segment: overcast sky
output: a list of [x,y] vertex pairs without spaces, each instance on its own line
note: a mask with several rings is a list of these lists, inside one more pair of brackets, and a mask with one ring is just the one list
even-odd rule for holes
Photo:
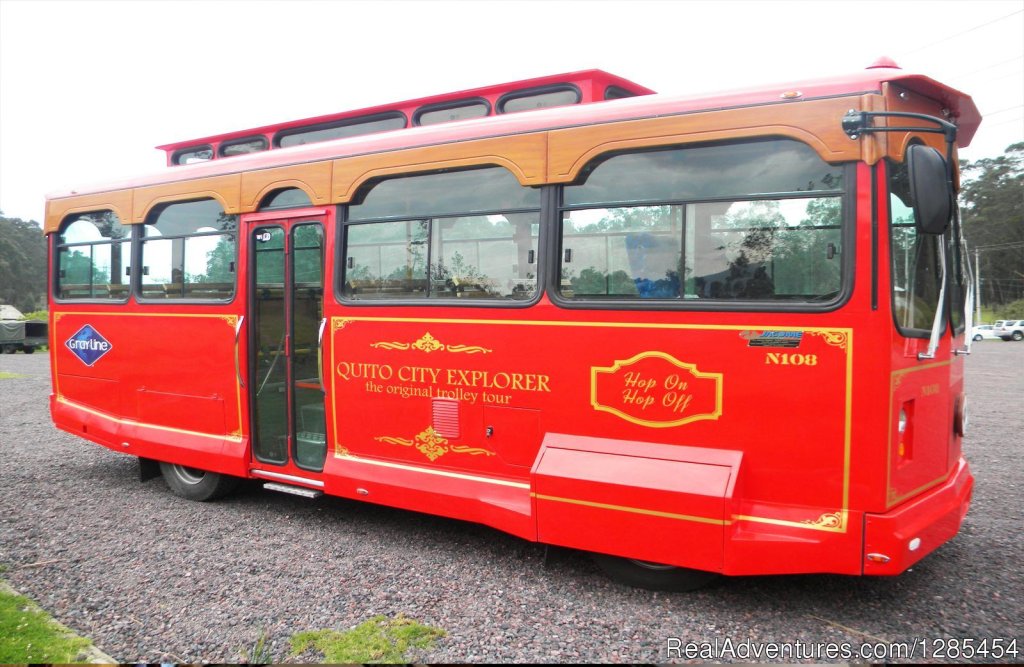
[[971,94],[985,118],[973,144],[960,154],[968,159],[999,156],[1010,143],[1024,141],[1024,0],[803,2],[676,1],[360,2],[124,2],[0,0],[0,208],[5,215],[42,221],[46,193],[165,169],[164,155],[155,145],[278,122],[549,74],[597,67],[665,93],[696,93],[848,73],[862,69],[883,54],[893,57],[905,70],[925,74]]

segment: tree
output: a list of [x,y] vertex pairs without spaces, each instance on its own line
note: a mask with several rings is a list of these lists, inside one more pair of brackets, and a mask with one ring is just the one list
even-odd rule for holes
[[33,311],[44,306],[46,302],[46,241],[38,222],[5,217],[0,210],[0,302],[12,305],[23,312]]
[[1024,297],[1024,141],[1009,146],[1002,156],[960,164],[964,180],[960,195],[963,206],[963,226],[969,249],[979,249],[977,256],[980,262],[982,304],[1004,304]]

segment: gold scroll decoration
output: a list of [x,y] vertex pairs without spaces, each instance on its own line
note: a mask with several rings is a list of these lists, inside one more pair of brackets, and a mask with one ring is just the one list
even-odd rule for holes
[[380,341],[369,345],[376,349],[407,351],[413,349],[427,353],[442,351],[456,353],[477,354],[475,353],[487,354],[493,351],[485,347],[464,345],[446,345],[427,332],[424,336],[412,343]]
[[495,456],[494,452],[484,449],[450,444],[449,440],[441,436],[432,427],[428,427],[412,439],[389,436],[380,436],[373,438],[379,442],[415,448],[430,460],[434,461],[449,452],[473,455]]

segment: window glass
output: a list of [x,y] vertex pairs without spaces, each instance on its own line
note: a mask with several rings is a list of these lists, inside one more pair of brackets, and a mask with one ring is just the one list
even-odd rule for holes
[[415,118],[417,125],[423,126],[455,121],[482,117],[487,116],[490,110],[488,105],[485,101],[473,102],[432,109],[428,108],[418,111]]
[[394,116],[365,120],[347,121],[304,128],[285,130],[278,133],[276,140],[277,146],[286,147],[300,145],[381,132],[405,128],[406,122],[404,115],[399,114]]
[[152,214],[143,231],[142,252],[142,276],[141,295],[148,298],[180,298],[210,300],[227,300],[234,294],[235,278],[237,216],[225,214],[219,204],[211,199],[166,205]]
[[939,245],[942,237],[919,233],[914,222],[914,214],[911,204],[907,164],[887,161],[889,175],[893,305],[896,322],[901,331],[916,330],[919,335],[926,335],[932,328],[939,297],[941,276]]
[[395,178],[379,182],[366,194],[361,203],[349,207],[349,220],[364,220],[389,217],[407,217],[536,208],[540,207],[540,190],[521,186],[514,176],[504,168],[486,168],[454,172],[429,174]]
[[284,244],[285,236],[284,231],[281,227],[259,228],[253,234],[254,241],[253,250],[255,255],[256,275],[256,282],[258,286],[276,285],[283,286],[284,282]]
[[304,191],[298,188],[288,188],[273,193],[265,199],[259,210],[267,210],[293,208],[311,206],[312,202]]
[[[519,185],[511,174],[500,168],[405,177],[379,183],[361,205],[352,206],[346,230],[343,293],[352,299],[424,298],[529,299],[536,293],[536,259],[539,231],[539,192]],[[368,218],[390,218],[404,212],[404,218],[363,222]]]
[[959,219],[946,234],[947,244],[946,255],[949,262],[948,270],[950,277],[949,285],[950,293],[950,317],[954,331],[959,332],[963,331],[965,327],[966,305],[969,271],[965,264],[968,260],[963,240],[960,236]]
[[213,149],[209,146],[203,146],[178,152],[174,156],[173,160],[174,164],[181,165],[190,164],[200,162],[208,161],[213,159]]
[[537,212],[497,215],[457,217],[350,225],[348,229],[345,292],[351,298],[454,298],[523,299],[532,297],[536,287],[536,256],[539,221]]
[[249,139],[235,140],[221,145],[219,149],[221,156],[227,157],[263,151],[268,149],[268,143],[266,137],[254,137]]
[[680,279],[683,233],[683,208],[676,206],[651,206],[627,208],[578,210],[564,213],[562,227],[562,293],[566,296],[678,297],[680,293]]
[[345,284],[345,295],[355,298],[394,298],[427,297],[427,241],[429,233],[429,220],[409,220],[347,226]]
[[58,257],[57,297],[67,299],[127,299],[128,278],[130,258],[130,227],[121,224],[114,211],[100,211],[92,213],[76,214],[66,221],[58,238]]
[[[839,297],[841,287],[843,207],[841,194],[843,169],[825,164],[813,151],[794,142],[783,140],[619,155],[597,164],[583,184],[565,187],[560,237],[560,295],[569,298],[602,298],[633,299],[827,302]],[[771,196],[772,186],[785,196]]]
[[696,147],[615,155],[584,170],[584,184],[564,188],[564,202],[566,206],[613,202],[666,201],[679,201],[734,197],[738,198],[760,194],[826,191],[840,191],[843,187],[843,167],[826,164],[809,146],[790,140],[772,140],[737,144]]
[[565,89],[528,94],[517,94],[511,95],[499,101],[498,107],[502,113],[512,113],[530,110],[577,104],[580,100],[580,93],[574,89]]
[[317,224],[296,226],[293,233],[294,281],[297,286],[306,284],[320,286],[322,281],[323,267],[322,263],[323,245],[323,231],[321,225]]
[[609,297],[653,299],[786,300],[826,300],[838,295],[840,287],[840,242],[841,198],[828,198],[715,202],[711,203],[573,210],[563,213],[561,291],[565,297]]

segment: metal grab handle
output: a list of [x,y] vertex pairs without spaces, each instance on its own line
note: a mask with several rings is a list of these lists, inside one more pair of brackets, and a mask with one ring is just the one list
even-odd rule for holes
[[318,333],[317,356],[317,365],[318,379],[321,390],[325,389],[323,377],[323,363],[322,342],[323,334],[327,319],[322,317]]
[[245,317],[246,316],[240,316],[236,325],[234,351],[234,357],[236,376],[239,386],[245,389],[245,384],[240,372],[239,351],[240,334]]

